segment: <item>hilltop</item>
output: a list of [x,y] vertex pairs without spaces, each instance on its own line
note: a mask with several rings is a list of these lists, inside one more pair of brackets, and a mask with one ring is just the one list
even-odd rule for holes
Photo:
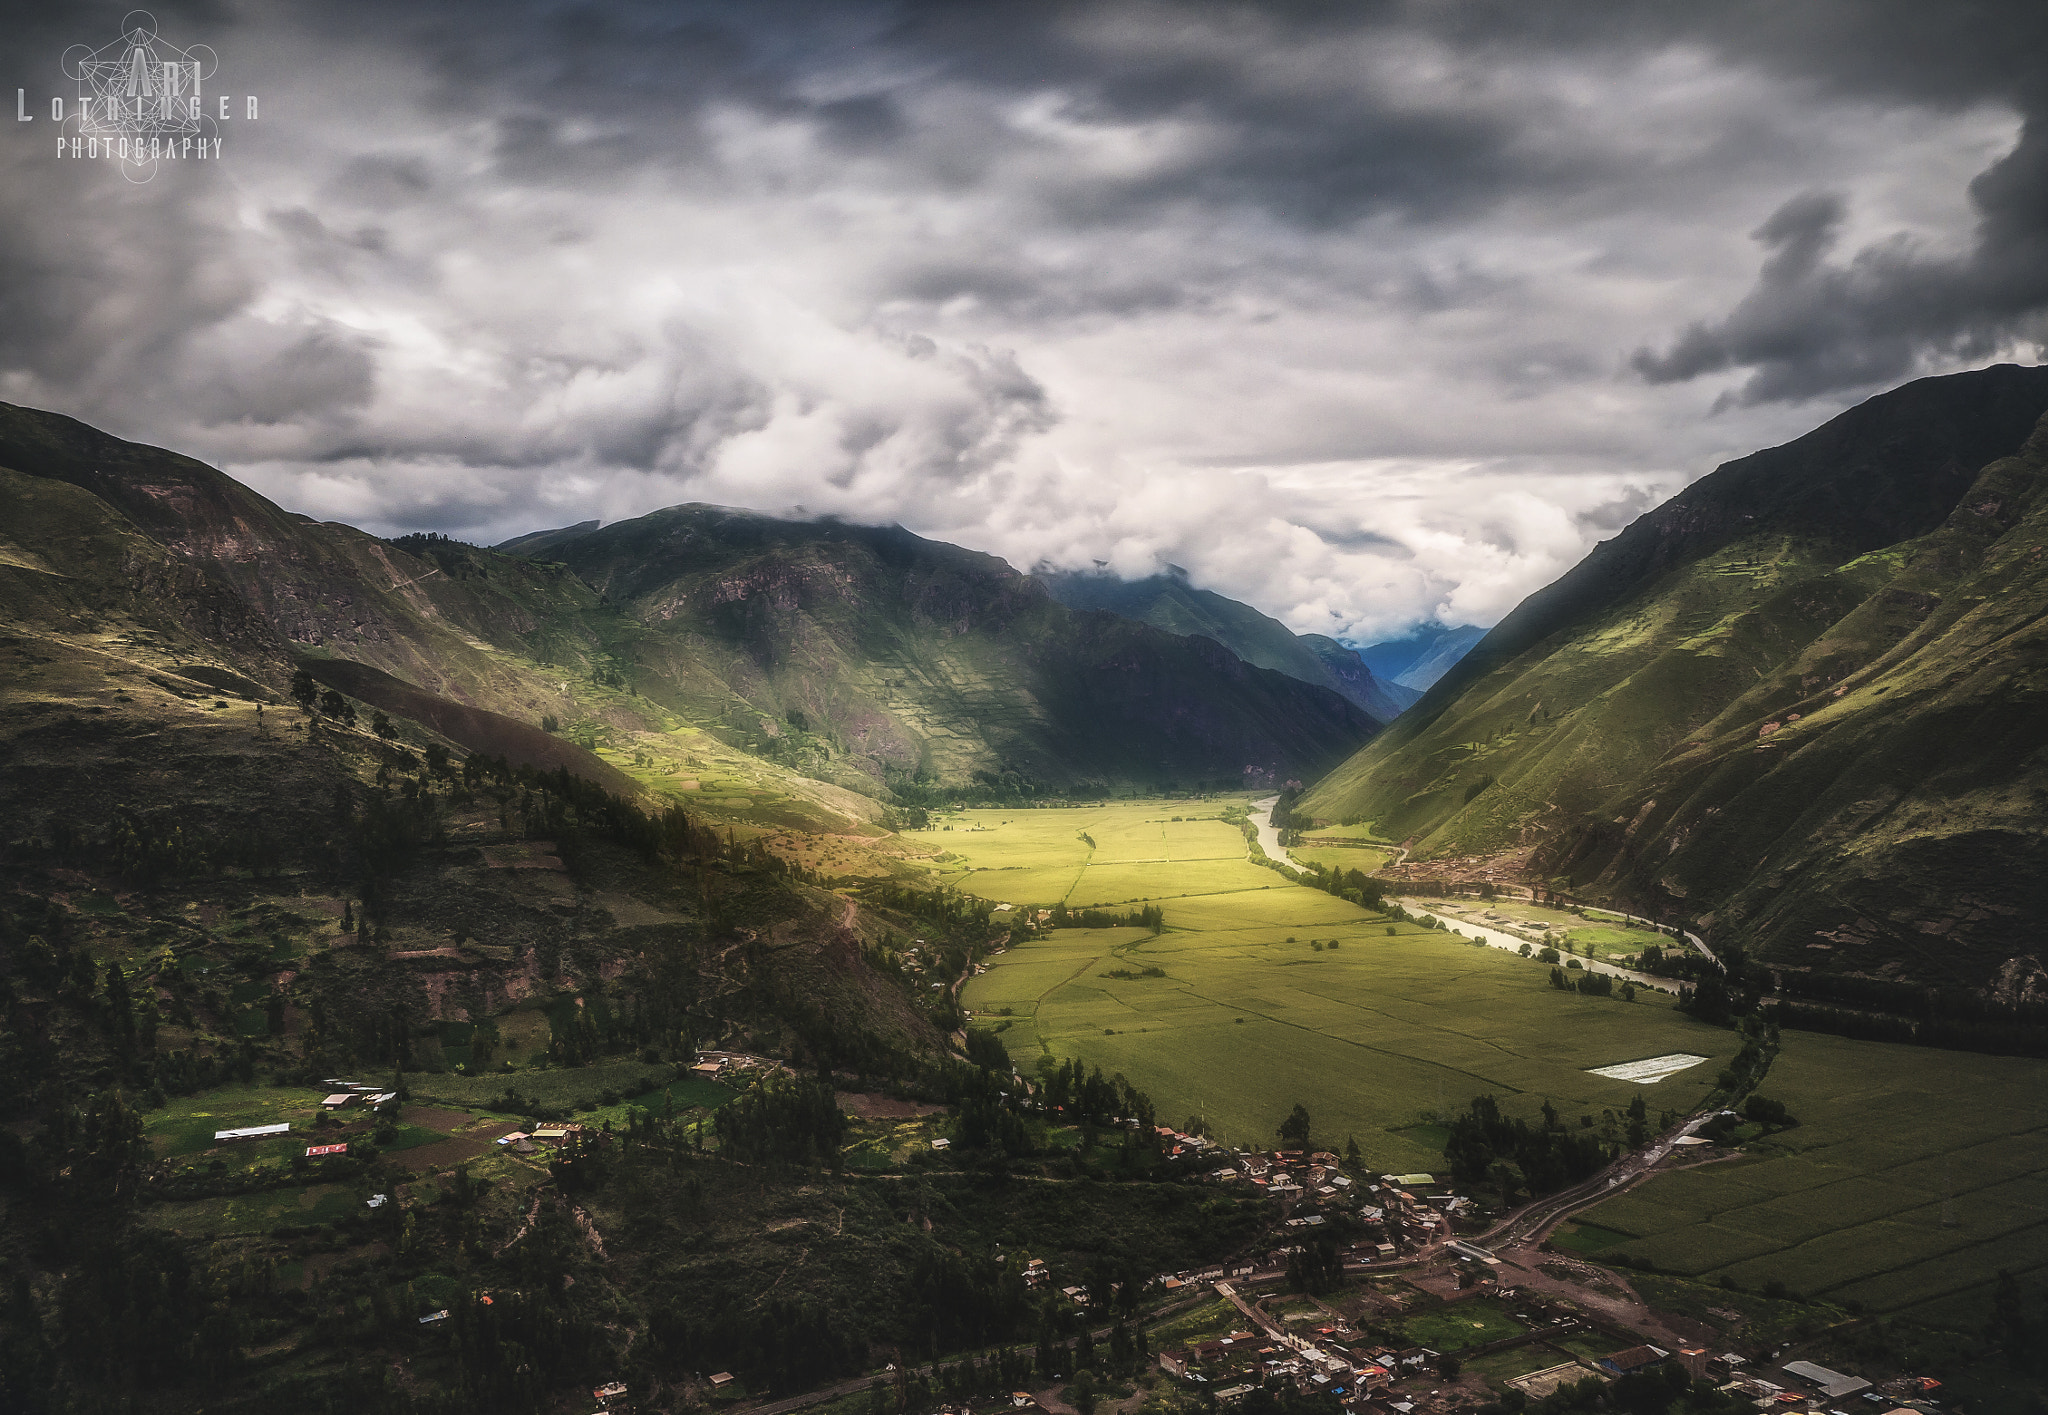
[[1300,809],[1322,819],[1367,819],[1422,859],[1530,850],[1540,880],[1696,923],[1782,967],[1988,987],[2010,998],[2038,992],[2043,962],[2013,928],[2042,909],[2048,721],[2042,702],[2048,530],[2048,368],[2004,367],[1912,383],[1851,410],[1797,441],[1727,464],[1633,524],[1504,620],[1386,733],[1311,789]]
[[1170,632],[1109,612],[1069,609],[1001,559],[885,527],[789,520],[726,507],[687,504],[599,528],[580,527],[520,539],[519,555],[563,566],[633,624],[632,671],[638,691],[688,710],[727,694],[740,705],[753,748],[777,755],[790,737],[829,752],[830,779],[858,790],[921,801],[959,788],[1016,798],[1136,782],[1169,788],[1254,786],[1327,770],[1380,726],[1335,690],[1250,663],[1213,639]]
[[1169,572],[1127,582],[1105,573],[1041,571],[1036,575],[1056,600],[1074,609],[1104,610],[1178,634],[1205,636],[1221,644],[1248,663],[1337,691],[1379,722],[1389,722],[1422,694],[1378,678],[1356,650],[1324,635],[1295,635],[1278,621],[1245,604],[1209,590],[1193,587],[1180,567],[1169,567]]

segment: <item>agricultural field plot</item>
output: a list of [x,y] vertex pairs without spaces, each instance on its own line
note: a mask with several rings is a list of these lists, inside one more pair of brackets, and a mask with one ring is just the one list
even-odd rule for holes
[[1070,897],[1083,872],[1083,865],[1049,867],[974,868],[944,875],[945,884],[980,897],[1005,902],[1046,907]]
[[1311,844],[1291,848],[1288,853],[1296,860],[1304,864],[1319,864],[1330,869],[1359,870],[1368,874],[1375,873],[1396,851],[1385,847]]
[[475,1108],[488,1106],[508,1090],[515,1091],[519,1104],[504,1109],[509,1113],[531,1104],[552,1109],[595,1108],[603,1104],[606,1091],[618,1098],[657,1089],[671,1073],[670,1068],[620,1057],[580,1067],[522,1069],[515,1072],[466,1076],[454,1074],[408,1075],[408,1084],[416,1100],[443,1102],[457,1107]]
[[268,1191],[248,1195],[153,1204],[141,1209],[142,1219],[153,1226],[192,1235],[224,1235],[236,1233],[265,1233],[281,1228],[294,1228],[334,1222],[360,1210],[363,1202],[349,1188],[338,1184],[319,1184],[298,1188]]
[[320,1101],[327,1092],[298,1088],[275,1088],[251,1084],[216,1088],[187,1097],[173,1098],[166,1106],[143,1113],[144,1133],[158,1158],[174,1158],[195,1155],[216,1149],[215,1132],[287,1123],[293,1128],[286,1136],[221,1143],[220,1154],[238,1166],[303,1152],[304,1147],[314,1143],[312,1124],[321,1113]]
[[[1157,938],[1138,930],[1063,930],[1000,955],[963,990],[963,1002],[977,1014],[1006,1013],[1015,1021],[999,1035],[1018,1065],[1029,1070],[1042,1054],[1077,1057],[1146,1089],[1166,1118],[1198,1113],[1223,1139],[1262,1142],[1297,1100],[1309,1106],[1319,1136],[1334,1144],[1355,1135],[1371,1163],[1397,1170],[1430,1170],[1442,1164],[1438,1136],[1413,1128],[1431,1115],[1490,1092],[1511,1110],[1533,1114],[1548,1097],[1571,1119],[1626,1107],[1638,1087],[1588,1074],[1588,1068],[1684,1050],[1724,1062],[1737,1047],[1734,1034],[1694,1024],[1659,997],[1630,1003],[1558,993],[1544,985],[1547,969],[1500,951],[1475,948],[1311,890],[1282,884],[1186,898],[1160,897],[1168,929]],[[1652,1111],[1688,1111],[1706,1093],[1717,1065],[1707,1065],[1642,1088]],[[1136,976],[1147,966],[1164,970],[1165,977]]]
[[1753,1290],[1775,1279],[1796,1292],[1888,1312],[1914,1307],[1957,1313],[1969,1305],[1948,1300],[1987,1285],[2002,1267],[2019,1273],[2048,1267],[2048,1064],[1789,1032],[1762,1092],[1783,1101],[1804,1123],[1753,1143],[1744,1159],[1663,1176],[1585,1213],[1585,1222],[1631,1238],[1607,1252],[1650,1260],[1663,1270],[1716,1283],[1725,1277]]
[[1496,1302],[1477,1300],[1454,1303],[1409,1317],[1401,1322],[1400,1327],[1409,1344],[1429,1347],[1438,1351],[1453,1352],[1519,1335],[1529,1329],[1522,1323],[1515,1320]]
[[1121,802],[1097,807],[1030,811],[966,810],[945,817],[949,829],[914,833],[916,842],[942,848],[955,857],[937,870],[953,885],[983,898],[1044,907],[1063,900],[1071,906],[1118,905],[1135,899],[1265,886],[1275,877],[1246,863],[1247,847],[1239,829],[1216,818],[1213,803]]
[[1092,865],[1084,869],[1067,897],[1068,906],[1117,905],[1142,901],[1171,901],[1181,898],[1264,888],[1279,881],[1274,872],[1252,864],[1242,858],[1209,861]]

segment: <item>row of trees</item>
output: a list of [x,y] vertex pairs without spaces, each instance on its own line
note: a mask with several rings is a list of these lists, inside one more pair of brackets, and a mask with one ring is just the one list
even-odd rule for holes
[[[1455,1179],[1462,1184],[1503,1183],[1496,1166],[1513,1164],[1522,1184],[1533,1197],[1557,1191],[1592,1176],[1613,1157],[1598,1135],[1582,1130],[1568,1130],[1559,1122],[1555,1111],[1546,1101],[1543,1124],[1534,1127],[1522,1119],[1503,1116],[1493,1096],[1479,1096],[1451,1122],[1443,1151]],[[1647,1137],[1646,1111],[1640,1093],[1630,1107],[1629,1145],[1638,1147]]]
[[767,1081],[715,1110],[713,1125],[724,1155],[748,1162],[838,1167],[847,1123],[830,1082],[807,1078],[780,1078]]
[[1103,928],[1126,927],[1145,928],[1155,936],[1162,932],[1164,925],[1163,909],[1156,905],[1147,905],[1120,914],[1109,910],[1093,908],[1070,909],[1062,901],[1054,904],[1049,912],[1048,926],[1052,928]]

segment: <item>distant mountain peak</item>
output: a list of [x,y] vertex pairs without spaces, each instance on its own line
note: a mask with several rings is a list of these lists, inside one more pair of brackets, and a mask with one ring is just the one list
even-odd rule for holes
[[1381,723],[1390,721],[1418,696],[1385,683],[1349,649],[1321,636],[1297,636],[1276,620],[1249,606],[1210,590],[1195,587],[1186,568],[1168,563],[1158,574],[1127,581],[1101,568],[1085,572],[1039,568],[1035,575],[1053,597],[1070,608],[1104,610],[1178,634],[1201,635],[1217,641],[1247,663],[1285,673],[1301,681],[1336,690]]

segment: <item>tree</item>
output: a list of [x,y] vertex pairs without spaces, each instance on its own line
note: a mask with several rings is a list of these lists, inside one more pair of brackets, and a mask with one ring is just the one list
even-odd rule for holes
[[355,714],[352,704],[337,690],[330,688],[320,695],[320,711],[327,716],[337,718],[353,727],[355,720]]
[[1346,1168],[1355,1172],[1361,1172],[1364,1166],[1362,1156],[1354,1137],[1347,1137],[1347,1141],[1344,1159]]
[[386,714],[382,710],[373,712],[372,723],[372,729],[375,735],[381,739],[389,741],[396,738],[397,731]]
[[303,711],[310,714],[319,695],[318,685],[308,671],[302,668],[296,671],[291,681],[291,695]]
[[1278,1127],[1277,1134],[1282,1143],[1292,1148],[1307,1151],[1311,1132],[1311,1120],[1309,1114],[1301,1104],[1296,1103],[1288,1116]]

